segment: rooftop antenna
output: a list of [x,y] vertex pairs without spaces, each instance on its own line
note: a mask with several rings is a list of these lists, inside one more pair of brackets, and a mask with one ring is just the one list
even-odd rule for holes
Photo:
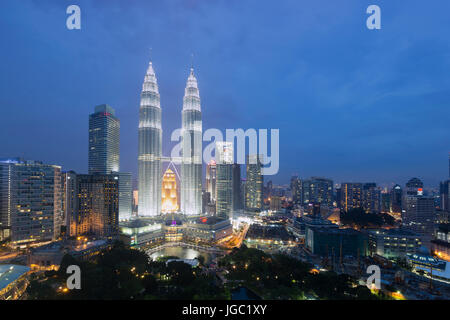
[[191,72],[193,70],[194,56],[193,52],[192,54],[191,52]]

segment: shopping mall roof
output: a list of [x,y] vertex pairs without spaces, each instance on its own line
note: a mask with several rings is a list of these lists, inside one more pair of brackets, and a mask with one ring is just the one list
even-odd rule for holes
[[6,264],[8,265],[0,265],[0,290],[4,289],[6,287],[11,283],[15,281],[23,275],[30,271],[31,270],[30,268],[26,266],[16,265]]

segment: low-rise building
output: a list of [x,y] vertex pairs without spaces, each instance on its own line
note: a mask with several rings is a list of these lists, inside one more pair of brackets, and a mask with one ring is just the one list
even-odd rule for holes
[[307,226],[306,229],[305,245],[307,250],[308,250],[313,254],[325,257],[326,256],[333,256],[337,257],[342,256],[352,256],[354,257],[367,255],[367,249],[368,245],[367,236],[361,232],[351,229],[321,228]]
[[450,261],[450,224],[446,223],[447,224],[441,224],[439,225],[434,238],[431,242],[431,249],[433,254],[443,260]]
[[369,239],[369,251],[371,255],[376,254],[388,259],[405,258],[408,253],[415,253],[422,245],[422,243],[419,235],[411,231],[402,229],[390,229],[388,230],[383,229],[379,230],[373,230],[368,233]]
[[0,300],[17,300],[22,296],[26,289],[29,283],[28,280],[28,275],[31,269],[27,266],[15,265],[8,265],[0,265]]
[[77,240],[71,240],[59,241],[31,249],[27,257],[28,265],[34,270],[58,270],[64,255],[68,254],[78,260],[82,261],[91,259],[98,255],[101,251],[111,247],[111,242],[106,240],[98,240],[88,241],[88,238],[80,238]]
[[324,219],[318,215],[309,214],[311,215],[305,215],[301,217],[297,217],[293,218],[292,229],[295,236],[301,239],[305,239],[306,231],[306,227],[322,228],[329,229],[337,229],[340,227],[336,224],[335,224],[328,220]]
[[416,270],[421,270],[434,279],[450,283],[450,262],[438,259],[424,252],[420,252],[412,254],[407,254],[407,262]]
[[120,232],[121,230],[120,238],[124,243],[130,246],[145,246],[154,244],[160,242],[164,240],[164,232],[161,223],[154,223],[146,222],[142,220],[133,220],[129,221],[120,223]]
[[246,236],[245,242],[248,247],[263,249],[270,249],[274,246],[276,247],[280,245],[292,245],[295,243],[293,235],[292,237],[283,225],[270,225],[252,224],[249,229]]
[[193,220],[187,222],[184,229],[184,234],[186,238],[195,241],[214,242],[226,237],[232,235],[232,225],[229,219],[213,216],[208,217],[203,217]]

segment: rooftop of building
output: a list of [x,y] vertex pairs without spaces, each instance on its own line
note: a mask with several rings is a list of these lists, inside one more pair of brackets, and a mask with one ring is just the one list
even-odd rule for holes
[[369,233],[374,234],[378,234],[390,236],[409,236],[414,237],[414,236],[418,237],[419,235],[416,233],[412,232],[412,231],[400,228],[395,228],[391,229],[384,229],[370,230]]
[[448,233],[450,232],[450,223],[442,223],[444,224],[439,224],[438,226],[438,230],[439,232]]
[[438,239],[434,239],[430,241],[432,243],[441,247],[449,248],[450,250],[450,242],[445,241]]
[[256,224],[252,224],[249,229],[247,233],[247,239],[273,239],[290,240],[294,238],[286,230],[283,226],[267,226]]
[[209,216],[211,217],[201,217],[197,219],[194,221],[192,222],[199,224],[213,225],[222,222],[226,220],[223,218],[218,217],[214,216]]
[[94,240],[96,241],[91,241],[84,244],[73,247],[73,251],[78,252],[79,252],[90,249],[96,247],[102,246],[106,244],[107,244],[107,240]]
[[55,241],[57,242],[52,242],[44,245],[33,248],[32,251],[34,253],[45,253],[58,252],[62,249],[64,245],[63,241]]
[[140,219],[135,219],[133,220],[132,220],[120,222],[120,227],[135,228],[141,228],[147,226],[151,224],[149,221],[145,221]]
[[15,281],[23,275],[25,274],[31,270],[30,268],[26,266],[16,265],[6,264],[8,265],[0,265],[0,291],[6,287],[11,283]]
[[95,113],[108,113],[114,116],[115,116],[115,110],[110,106],[106,104],[102,104],[95,107]]
[[334,226],[338,227],[337,225],[328,220],[323,218],[319,215],[315,215],[309,214],[308,215],[304,215],[301,217],[299,217],[295,218],[296,221],[300,223],[304,223],[308,225],[321,225]]
[[338,228],[315,228],[314,226],[310,228],[312,229],[316,232],[330,234],[338,234],[355,235],[359,235],[363,234],[362,232],[351,228],[340,229]]
[[81,244],[77,244],[74,240],[69,240],[65,241],[58,241],[34,248],[32,251],[33,254],[48,254],[61,252],[65,249],[70,249],[76,252],[80,252],[97,246],[101,246],[106,244],[108,240],[99,240],[87,241]]
[[25,161],[22,158],[18,157],[14,157],[10,158],[0,158],[0,163],[13,164],[22,163]]
[[412,253],[407,253],[407,259],[412,262],[416,264],[427,266],[431,265],[434,268],[444,270],[446,267],[446,261],[441,260],[434,257],[426,253],[422,252],[418,251],[420,252]]

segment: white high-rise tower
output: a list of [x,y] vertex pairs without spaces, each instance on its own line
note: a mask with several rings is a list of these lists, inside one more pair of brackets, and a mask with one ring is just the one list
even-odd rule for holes
[[138,216],[155,216],[161,214],[161,200],[162,168],[161,164],[162,148],[162,139],[161,116],[160,97],[156,77],[152,65],[150,61],[145,77],[141,97],[139,121],[138,172]]
[[187,215],[198,215],[202,213],[202,125],[200,99],[197,82],[192,69],[188,78],[183,100],[182,119],[182,128],[181,132],[182,142],[181,186],[181,212]]

